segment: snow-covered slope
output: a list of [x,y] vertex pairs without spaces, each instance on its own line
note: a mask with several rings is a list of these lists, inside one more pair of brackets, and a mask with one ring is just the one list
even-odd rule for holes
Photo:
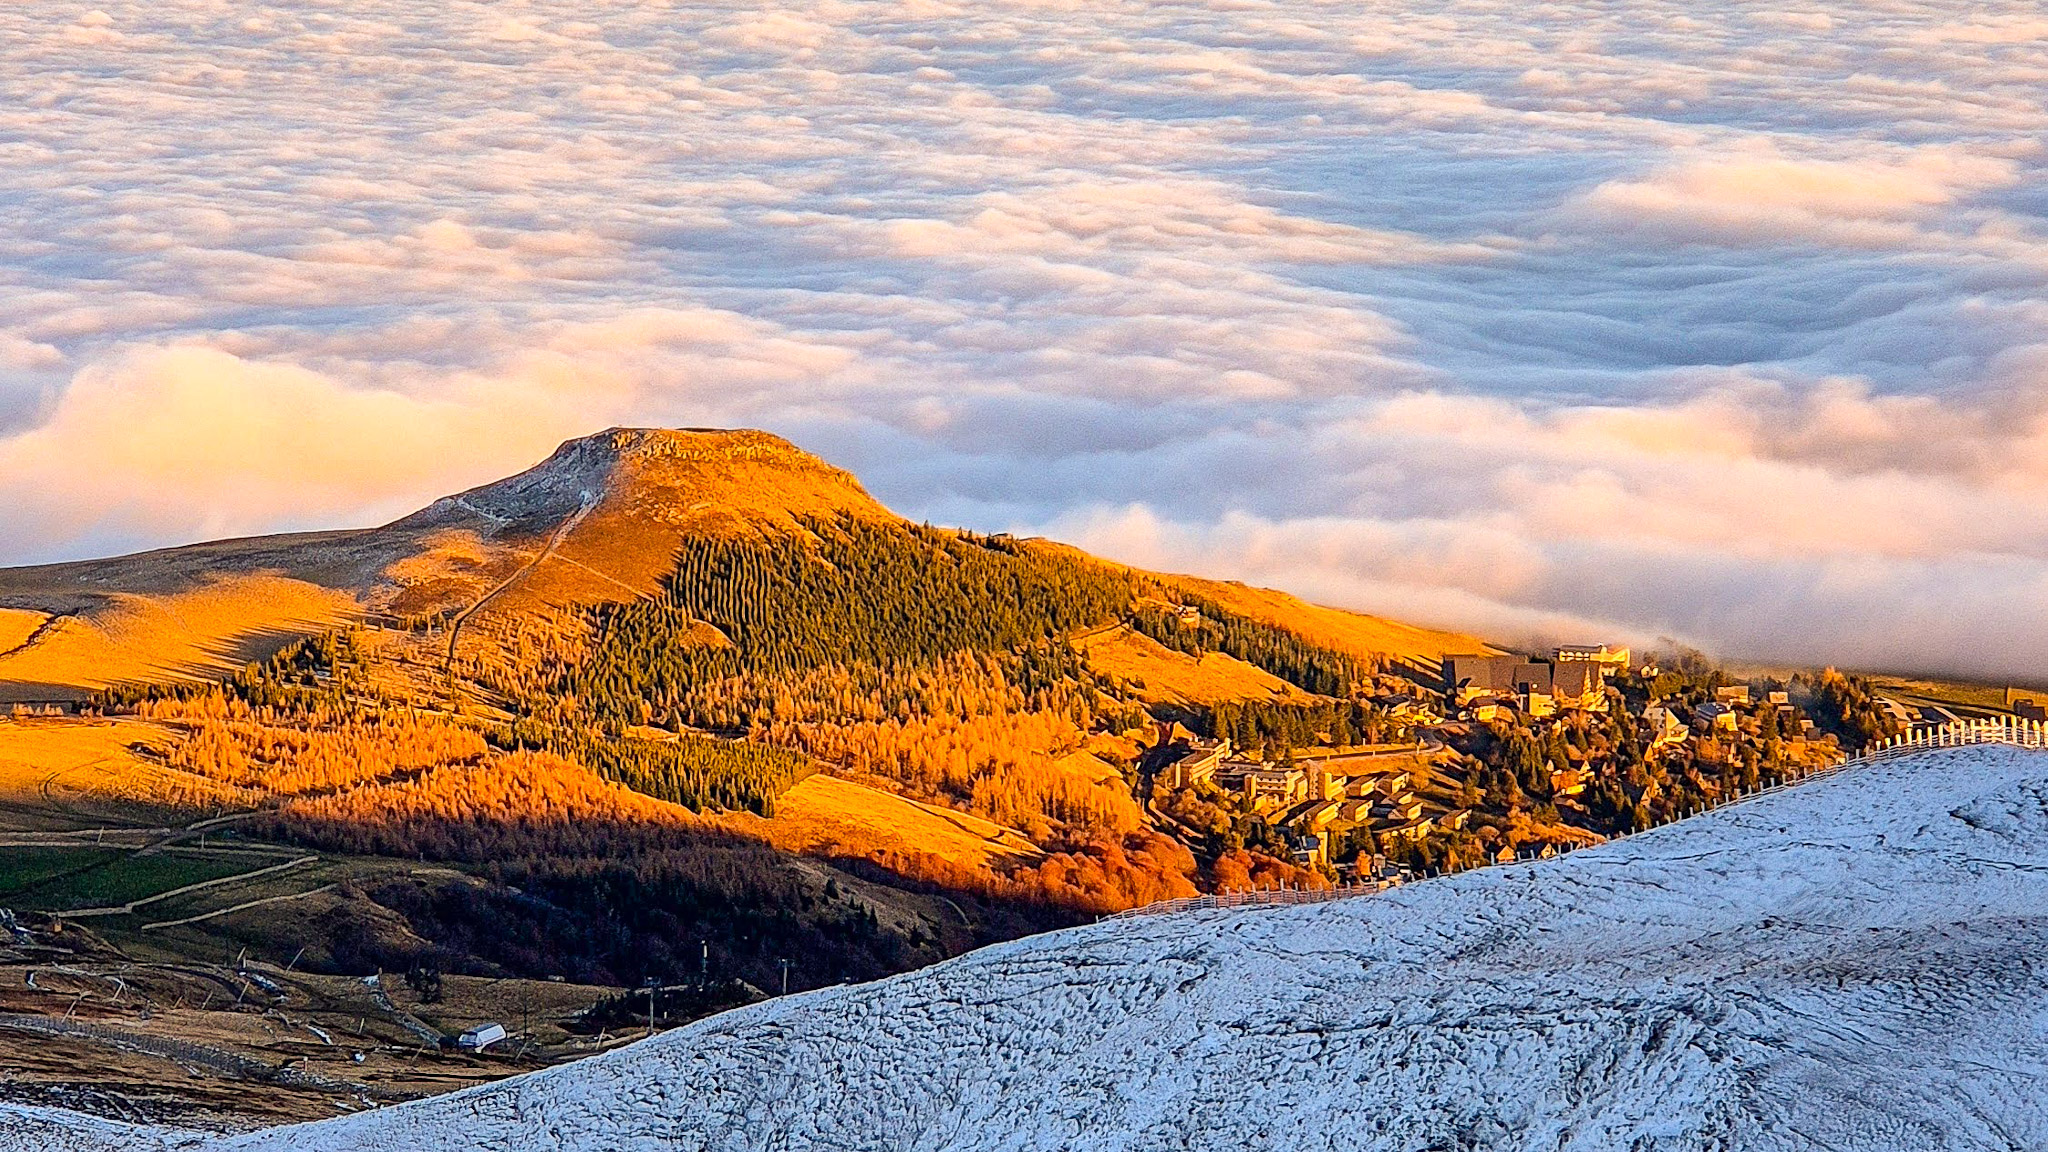
[[1142,918],[1023,940],[892,980],[758,1005],[575,1065],[435,1100],[206,1146],[265,1152],[478,1149],[1367,1149],[2041,1149],[2048,1139],[2048,755],[1989,747],[1932,753],[1856,770],[1594,850],[1318,906]]

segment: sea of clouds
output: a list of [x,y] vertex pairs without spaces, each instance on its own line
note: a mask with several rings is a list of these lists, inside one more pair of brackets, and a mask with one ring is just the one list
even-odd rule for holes
[[0,7],[0,563],[38,562],[238,533],[374,522],[533,463],[561,439],[613,424],[760,425],[856,470],[894,508],[933,521],[1051,533],[1128,561],[1280,585],[1323,600],[1515,640],[1679,638],[1729,657],[2048,677],[2048,16],[2027,2],[1631,3],[1013,0],[771,3],[142,0]]

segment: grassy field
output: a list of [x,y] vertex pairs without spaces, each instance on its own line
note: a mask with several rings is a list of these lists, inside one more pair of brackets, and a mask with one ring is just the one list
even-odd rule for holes
[[49,617],[40,611],[6,608],[0,608],[0,653],[8,652],[22,645]]
[[[337,626],[356,614],[353,597],[303,582],[263,574],[222,579],[192,590],[165,596],[117,595],[109,606],[87,615],[63,619],[34,644],[0,658],[0,700],[73,697],[123,681],[211,678],[232,672],[251,659],[261,658],[290,638]],[[18,630],[18,621],[4,627]]]
[[162,725],[137,719],[88,720],[75,718],[0,718],[0,831],[55,831],[139,823],[158,824],[169,815],[160,807],[175,773],[151,759],[178,738],[178,733]]
[[1310,694],[1254,666],[1221,653],[1208,653],[1199,659],[1171,649],[1122,625],[1082,636],[1076,641],[1094,668],[1129,684],[1146,703],[1207,705],[1218,701],[1251,699],[1296,702],[1312,701]]
[[29,911],[61,911],[121,905],[197,883],[239,874],[276,862],[272,860],[164,850],[146,854],[114,849],[19,847],[0,847],[0,906]]
[[925,804],[836,777],[816,775],[801,781],[778,799],[775,818],[766,820],[741,813],[713,819],[746,834],[758,836],[786,850],[829,856],[867,856],[877,851],[926,852],[964,866],[985,867],[1000,859],[1038,859],[1045,854],[1021,833],[973,815]]
[[1935,705],[1947,708],[1966,718],[1985,715],[2010,714],[2009,696],[2048,701],[2048,689],[2010,689],[2004,685],[1992,685],[1921,678],[1879,675],[1872,678],[1878,692],[1898,699],[1909,706]]
[[1477,637],[1416,626],[1385,618],[1312,604],[1285,592],[1186,576],[1163,577],[1170,584],[1219,603],[1228,610],[1291,630],[1312,641],[1360,657],[1435,669],[1446,655],[1485,654],[1497,650]]

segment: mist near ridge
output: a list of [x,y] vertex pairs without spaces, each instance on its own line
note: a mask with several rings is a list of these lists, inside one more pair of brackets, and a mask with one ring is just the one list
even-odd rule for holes
[[1703,15],[1678,2],[1628,6],[1213,4],[440,5],[374,0],[335,13],[307,5],[125,4],[0,12],[0,303],[0,562],[30,562],[257,531],[372,522],[534,463],[558,441],[609,424],[761,425],[858,472],[879,497],[913,518],[1051,533],[1123,560],[1271,583],[1335,603],[1505,636],[1676,637],[1736,658],[1845,662],[2048,679],[2048,267],[2039,92],[2048,27],[2031,4],[1756,7]]

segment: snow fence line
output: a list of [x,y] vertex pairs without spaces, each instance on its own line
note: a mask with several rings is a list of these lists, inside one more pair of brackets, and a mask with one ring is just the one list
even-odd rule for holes
[[[1805,782],[1854,767],[1883,762],[1934,749],[1998,743],[2031,750],[2048,750],[2048,723],[2011,717],[1997,717],[1914,728],[1885,740],[1871,750],[1795,779],[1726,799],[1717,808],[1781,792]],[[1164,900],[1109,914],[1099,919],[1110,920],[1212,909],[1311,904],[1371,895],[1399,885],[1393,880],[1320,889],[1253,890]],[[1492,867],[1528,863],[1532,861],[1520,859]]]

